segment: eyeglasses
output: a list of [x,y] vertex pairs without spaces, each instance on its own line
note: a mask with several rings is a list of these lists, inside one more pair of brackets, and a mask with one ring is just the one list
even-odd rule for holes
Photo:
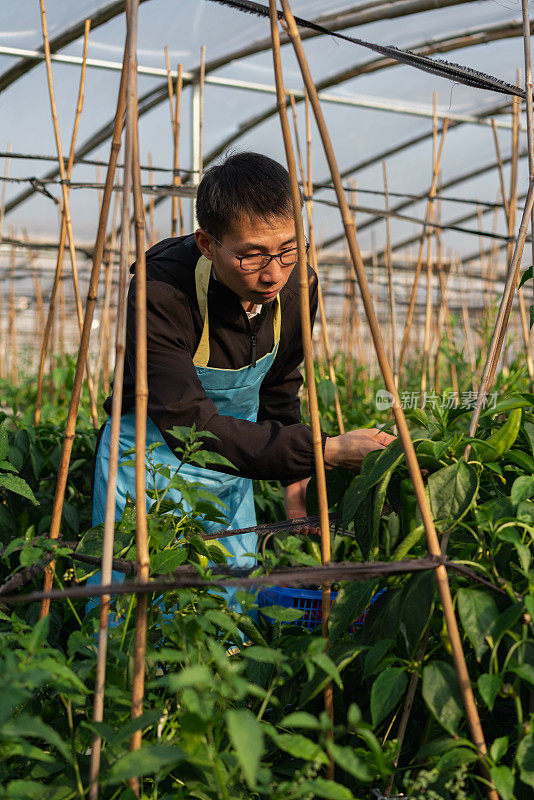
[[[298,247],[289,248],[273,255],[267,254],[256,253],[244,256],[240,256],[230,250],[224,245],[217,238],[210,234],[214,240],[216,242],[239,261],[240,268],[246,272],[256,272],[266,267],[272,260],[276,258],[282,267],[293,267],[298,261]],[[306,243],[306,254],[309,249],[309,243]]]

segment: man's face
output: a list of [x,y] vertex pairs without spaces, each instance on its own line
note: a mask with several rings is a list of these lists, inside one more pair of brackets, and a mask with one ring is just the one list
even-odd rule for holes
[[245,308],[248,304],[262,304],[271,302],[286,283],[290,276],[294,266],[282,266],[277,259],[272,259],[267,266],[256,272],[246,272],[241,269],[239,262],[229,250],[239,256],[245,256],[260,253],[273,255],[292,247],[296,247],[295,219],[281,216],[268,221],[259,218],[245,219],[234,222],[231,228],[223,234],[220,241],[224,247],[216,243],[211,235],[201,229],[196,231],[196,241],[202,253],[212,262],[217,279],[239,296]]

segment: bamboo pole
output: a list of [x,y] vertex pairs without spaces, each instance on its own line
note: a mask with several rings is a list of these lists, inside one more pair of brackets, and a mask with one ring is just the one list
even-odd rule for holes
[[[88,40],[90,25],[89,18],[85,23],[83,56],[78,95],[69,156],[66,172],[61,149],[50,64],[50,52],[43,0],[40,0],[43,30],[44,45],[47,56],[47,74],[56,144],[58,152],[58,160],[62,181],[70,180],[75,152],[75,146],[80,118],[83,106]],[[41,346],[40,361],[37,384],[37,391],[34,418],[35,424],[39,424],[41,407],[45,363],[47,350],[55,309],[56,296],[61,278],[65,243],[69,230],[70,212],[65,200],[69,192],[69,186],[63,181],[62,187],[63,193],[62,220],[56,268],[49,309]],[[88,367],[87,378],[91,402],[91,410],[93,423],[97,428],[97,413],[91,376]],[[75,290],[78,285],[74,239],[70,238],[69,243]],[[72,235],[72,226],[69,231]]]
[[[273,59],[278,107],[291,186],[299,257],[300,309],[304,358],[313,446],[319,507],[322,564],[330,564],[330,534],[324,460],[313,362],[308,276],[304,232],[296,166],[288,120],[280,53],[280,44],[276,0],[269,0]],[[322,587],[322,634],[329,646],[328,622],[330,614],[330,585],[325,583]],[[330,681],[324,691],[325,712],[333,724],[333,695],[332,684]],[[334,761],[330,758],[327,773],[330,778],[334,776]]]
[[[502,297],[479,388],[477,399],[470,424],[469,436],[474,436],[483,404],[486,402],[488,393],[493,381],[498,361],[500,356],[517,285],[523,249],[527,233],[530,216],[534,207],[534,180],[529,187],[521,221],[508,271],[506,284]],[[467,458],[472,447],[468,445],[465,451],[465,457]]]
[[[427,229],[427,260],[426,283],[426,303],[422,368],[420,391],[420,398],[421,408],[425,407],[426,402],[427,368],[430,373],[430,357],[429,359],[432,310],[432,243],[433,229],[431,225]],[[432,166],[432,175],[436,174],[437,146],[437,95],[434,91],[433,98],[433,143]],[[432,218],[434,213],[434,204],[432,207]]]
[[[391,359],[396,387],[398,385],[397,353],[396,348],[397,324],[394,286],[391,247],[390,217],[386,215],[386,251],[385,256],[388,285],[389,308],[391,329]],[[386,162],[382,162],[385,193],[385,211],[389,213],[389,197],[387,171]]]
[[[173,133],[173,185],[177,186],[181,184],[181,177],[179,173],[179,147],[180,125],[181,99],[183,84],[183,65],[179,63],[176,84],[176,101],[174,104],[174,96],[169,58],[167,49],[165,46],[165,52],[169,99],[171,118],[171,125]],[[174,196],[172,198],[171,221],[171,234],[173,237],[177,235],[177,231],[178,211],[179,211],[180,226],[180,235],[184,235],[183,213],[182,198]]]
[[421,408],[424,409],[426,402],[427,370],[429,357],[430,341],[430,326],[432,309],[431,304],[432,276],[432,237],[429,230],[427,237],[427,254],[426,287],[425,321],[424,330],[424,338],[422,364],[422,369],[420,387],[420,398]]
[[463,273],[463,264],[459,257],[456,262],[457,271],[460,287],[461,285],[460,297],[463,326],[468,357],[471,367],[472,372],[471,377],[471,382],[473,389],[475,389],[476,369],[476,359],[472,334],[465,297],[467,293],[467,288],[465,284],[465,279]]
[[[517,184],[519,153],[519,131],[521,104],[519,98],[514,96],[512,110],[512,157],[509,202],[509,228],[508,233],[511,238],[508,245],[508,260],[509,264],[512,256],[513,238],[516,221],[517,201]],[[534,364],[531,357],[530,350],[530,337],[524,298],[522,289],[518,289],[518,296],[521,324],[528,372],[531,382],[534,378]],[[520,84],[520,75],[518,71],[517,79]]]
[[[117,191],[115,198],[112,226],[112,230],[105,268],[104,302],[101,320],[101,324],[99,349],[95,374],[95,380],[99,383],[101,371],[102,375],[103,390],[106,395],[109,393],[109,366],[110,344],[110,318],[111,314],[110,310],[113,285],[113,277],[115,261],[115,252],[117,236],[118,214],[120,202],[120,195]],[[125,221],[121,219],[121,231]]]
[[509,215],[509,206],[505,186],[503,164],[499,143],[496,125],[493,117],[491,121],[496,154],[499,178],[502,198],[503,208],[507,225],[508,225]]
[[[83,376],[85,370],[92,324],[97,297],[101,265],[106,241],[106,229],[115,172],[120,146],[126,95],[125,64],[123,64],[107,172],[93,256],[93,261],[89,283],[83,328],[77,360],[58,474],[49,537],[54,540],[59,537],[63,504],[76,426],[76,422],[82,388]],[[51,562],[47,569],[44,584],[44,591],[50,591],[53,582],[54,562]],[[41,618],[48,613],[50,602],[46,599],[42,601],[40,613]]]
[[[62,190],[63,212],[65,219],[67,241],[69,249],[71,263],[76,310],[81,334],[83,326],[83,311],[80,294],[75,244],[70,212],[69,195],[65,165],[59,132],[56,103],[52,77],[50,50],[44,0],[39,0],[40,6],[47,79],[54,132]],[[91,414],[94,427],[98,427],[98,415],[89,363],[88,360],[86,365],[87,373],[87,382],[91,407]],[[85,49],[87,44],[90,20],[86,20]],[[86,60],[85,58],[81,69],[85,72]],[[83,87],[79,102],[83,103]],[[79,119],[79,115],[77,113],[75,122],[77,126]]]
[[[329,376],[334,388],[334,400],[335,410],[338,427],[340,434],[345,432],[334,365],[332,355],[328,333],[323,293],[319,276],[317,253],[314,234],[312,198],[312,188],[305,174],[298,133],[298,125],[294,95],[289,93],[292,110],[295,136],[295,145],[297,153],[303,189],[306,196],[305,204],[307,213],[310,249],[310,254],[313,268],[317,276],[318,304],[321,322],[321,328],[324,350],[327,362]],[[308,171],[312,167],[308,158]]]
[[[145,458],[148,397],[147,368],[146,291],[145,236],[143,206],[139,160],[138,120],[137,113],[137,21],[139,0],[130,0],[129,13],[129,67],[127,125],[132,127],[132,180],[134,204],[136,256],[135,296],[136,344],[135,389],[136,402],[135,409],[135,484],[137,567],[137,583],[148,583],[150,564],[149,557],[146,506],[146,489]],[[131,718],[135,719],[142,714],[144,692],[148,594],[137,595],[131,713]],[[130,738],[130,750],[135,751],[141,746],[142,730],[138,729]],[[135,778],[130,781],[131,789],[139,796],[139,780]]]
[[425,216],[425,221],[420,240],[419,251],[414,277],[405,326],[405,329],[399,357],[398,368],[399,380],[404,361],[416,300],[418,282],[422,266],[424,244],[428,225],[431,224],[433,218],[434,200],[445,138],[448,127],[448,118],[445,118],[442,129],[440,145],[437,158],[434,164],[434,167]]
[[[444,313],[447,340],[450,353],[453,353],[453,339],[451,319],[447,296],[448,283],[445,279],[443,268],[441,253],[441,236],[436,229],[436,235],[438,239],[438,260],[437,264],[438,270],[438,278],[440,286],[442,302]],[[456,364],[451,359],[450,363],[452,386],[456,397],[459,397],[459,388]]]
[[[106,489],[106,504],[104,524],[101,581],[102,585],[111,585],[114,538],[119,447],[126,341],[127,293],[130,246],[130,204],[131,194],[133,134],[132,127],[127,125],[125,136],[121,219],[121,239],[120,248],[116,330],[115,335],[115,360],[111,420],[108,477]],[[99,723],[103,719],[108,633],[110,595],[103,595],[101,599],[93,713],[93,722]],[[101,739],[96,733],[93,737],[91,755],[89,800],[97,800],[101,747]],[[118,205],[118,195],[116,195],[113,231],[116,236],[116,213]],[[125,61],[127,71],[131,68],[130,59]],[[113,258],[114,249],[110,248],[110,259]],[[126,54],[129,40],[125,41]]]
[[[374,310],[364,266],[354,232],[353,222],[344,193],[341,179],[315,87],[301,42],[299,32],[287,0],[281,0],[287,29],[306,85],[329,165],[351,254],[372,336],[387,390],[391,393],[394,399],[393,410],[405,452],[408,467],[413,483],[425,530],[430,555],[440,556],[441,550],[416,456],[386,353]],[[446,568],[439,564],[435,573],[459,684],[473,741],[478,749],[482,771],[489,784],[488,797],[492,800],[498,800],[498,794],[493,787],[485,759],[487,749],[468,672],[452,601]],[[270,0],[273,15],[275,8],[274,0]]]

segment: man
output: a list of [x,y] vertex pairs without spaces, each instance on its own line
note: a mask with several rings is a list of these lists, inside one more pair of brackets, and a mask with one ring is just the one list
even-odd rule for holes
[[[175,426],[194,426],[217,437],[206,439],[206,448],[227,458],[234,467],[216,466],[212,469],[183,465],[180,475],[203,484],[227,504],[228,528],[237,529],[256,525],[251,478],[282,480],[287,517],[305,516],[305,486],[314,469],[311,429],[301,422],[298,393],[302,380],[298,368],[303,358],[300,321],[296,234],[288,171],[267,156],[246,152],[233,155],[206,172],[198,188],[196,207],[199,227],[193,235],[161,241],[147,252],[147,327],[148,401],[147,444],[165,442],[156,452],[156,460],[175,470],[180,464],[171,430]],[[393,438],[373,428],[324,438],[325,465],[358,469],[368,451],[386,446]],[[135,368],[135,276],[129,290],[126,355],[120,446],[121,453],[134,444]],[[109,419],[101,437],[96,460],[93,525],[104,521],[110,426]],[[255,562],[244,554],[256,551],[256,534],[245,534],[221,540],[241,567]],[[119,519],[128,494],[135,495],[134,468],[119,465],[116,514]],[[317,308],[317,275],[309,268],[312,320]],[[110,414],[110,397],[103,407]]]

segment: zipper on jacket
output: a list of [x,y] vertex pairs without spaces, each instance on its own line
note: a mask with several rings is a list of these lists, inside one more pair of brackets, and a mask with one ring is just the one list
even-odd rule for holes
[[252,353],[252,367],[256,367],[256,333],[251,331],[250,332],[250,337]]

